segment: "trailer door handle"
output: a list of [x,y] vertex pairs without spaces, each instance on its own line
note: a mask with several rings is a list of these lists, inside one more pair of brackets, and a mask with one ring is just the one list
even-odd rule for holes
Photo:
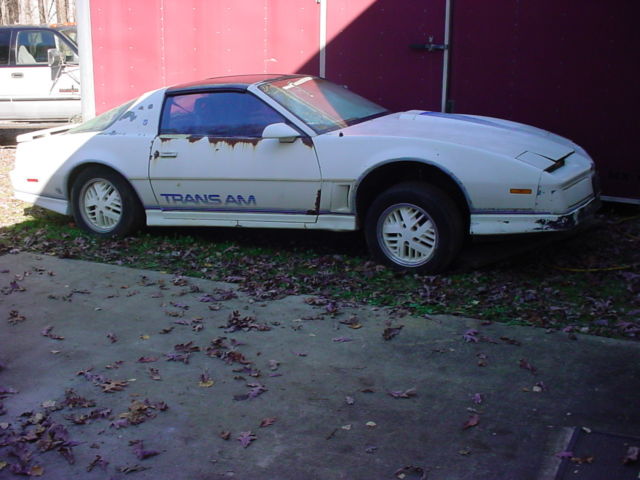
[[13,72],[15,73],[11,73],[11,78],[23,78],[23,73],[19,72]]
[[160,152],[159,155],[160,157],[165,158],[175,158],[179,155],[178,154],[177,152]]

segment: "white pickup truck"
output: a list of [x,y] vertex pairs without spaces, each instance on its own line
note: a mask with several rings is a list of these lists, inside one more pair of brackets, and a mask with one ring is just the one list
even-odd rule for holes
[[73,38],[74,30],[68,28],[55,28],[39,26],[0,26],[0,121],[41,122],[68,122],[81,114],[80,85],[80,74],[78,54],[78,48]]

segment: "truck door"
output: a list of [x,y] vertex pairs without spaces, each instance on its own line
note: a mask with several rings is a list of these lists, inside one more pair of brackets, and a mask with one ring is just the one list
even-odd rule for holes
[[[14,30],[13,49],[13,58],[9,58],[8,68],[3,68],[2,86],[0,90],[0,99],[5,108],[0,109],[0,119],[31,121],[61,120],[65,121],[80,113],[80,91],[78,57],[68,42],[55,31],[43,29],[26,29],[22,30]],[[50,67],[48,63],[48,53],[51,49],[60,51],[65,59],[65,64],[57,68]]]

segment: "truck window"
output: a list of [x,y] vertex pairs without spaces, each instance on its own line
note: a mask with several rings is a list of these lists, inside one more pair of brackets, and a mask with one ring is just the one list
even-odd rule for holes
[[7,30],[3,31],[0,31],[0,65],[7,65],[9,62],[9,54],[10,48],[9,44],[10,42],[11,32]]
[[24,65],[31,64],[47,64],[48,60],[48,49],[56,49],[56,45],[54,33],[47,31],[27,30],[19,32],[17,39],[17,47],[16,63]]

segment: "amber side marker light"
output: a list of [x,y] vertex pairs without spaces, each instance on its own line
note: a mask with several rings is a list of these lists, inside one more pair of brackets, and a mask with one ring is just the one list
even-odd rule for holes
[[532,189],[523,189],[511,188],[510,191],[511,194],[532,194]]

